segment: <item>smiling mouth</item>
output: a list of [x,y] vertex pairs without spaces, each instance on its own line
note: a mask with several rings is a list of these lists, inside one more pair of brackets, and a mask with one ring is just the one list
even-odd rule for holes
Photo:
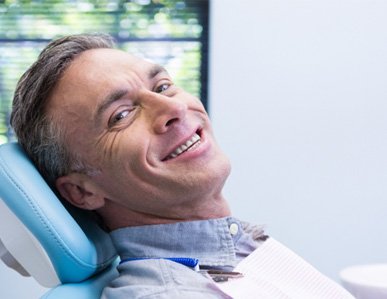
[[183,153],[194,149],[198,146],[200,145],[201,139],[201,138],[198,133],[194,133],[192,137],[183,144],[179,146],[170,154],[162,161],[166,161],[175,158]]

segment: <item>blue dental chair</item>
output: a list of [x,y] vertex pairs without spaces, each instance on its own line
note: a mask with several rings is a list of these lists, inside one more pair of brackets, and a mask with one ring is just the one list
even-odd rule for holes
[[21,148],[17,143],[0,144],[0,258],[8,266],[25,276],[31,276],[41,285],[51,289],[41,298],[48,299],[94,299],[99,298],[104,286],[118,275],[116,268],[118,261],[116,252],[108,234],[102,230],[86,212],[69,207],[65,207],[50,188]]

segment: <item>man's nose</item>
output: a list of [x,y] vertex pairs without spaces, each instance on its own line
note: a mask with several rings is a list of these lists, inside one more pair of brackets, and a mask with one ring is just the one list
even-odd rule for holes
[[166,132],[175,125],[181,121],[185,119],[187,113],[188,107],[186,103],[182,100],[175,97],[170,97],[155,93],[151,92],[153,93],[147,96],[148,99],[147,104],[151,119],[152,128],[156,134],[162,134]]

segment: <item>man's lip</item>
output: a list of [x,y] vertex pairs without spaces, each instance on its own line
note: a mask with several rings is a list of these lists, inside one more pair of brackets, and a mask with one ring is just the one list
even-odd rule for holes
[[177,148],[184,144],[189,140],[196,134],[200,136],[198,137],[202,137],[202,130],[203,129],[199,128],[187,137],[185,137],[182,141],[178,143],[174,146],[173,146],[171,150],[167,151],[169,152],[162,160],[163,162],[167,161],[171,159],[171,154],[174,153]]

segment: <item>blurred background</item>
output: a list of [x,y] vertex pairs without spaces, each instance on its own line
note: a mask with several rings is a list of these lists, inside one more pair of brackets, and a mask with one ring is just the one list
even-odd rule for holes
[[178,0],[137,0],[131,1],[109,0],[88,0],[82,1],[52,0],[44,1],[34,0],[16,1],[0,0],[0,144],[13,138],[12,131],[8,125],[11,104],[16,83],[21,74],[33,63],[44,46],[51,40],[68,34],[91,33],[108,33],[114,37],[119,48],[165,66],[175,79],[176,83],[201,98],[205,104],[207,99],[208,33],[208,1]]
[[[385,156],[387,151],[387,3],[383,0],[306,0],[284,1],[279,0],[139,1],[4,1],[0,2],[0,137],[3,143],[13,136],[6,123],[13,89],[17,79],[51,38],[70,33],[103,32],[114,34],[121,48],[165,65],[180,85],[201,98],[208,108],[218,141],[232,161],[233,169],[224,191],[235,216],[252,222],[265,224],[268,233],[292,249],[332,279],[339,281],[339,271],[345,267],[356,264],[387,262],[387,160]],[[0,297],[5,298],[37,298],[46,291],[30,279],[21,277],[0,263]]]

